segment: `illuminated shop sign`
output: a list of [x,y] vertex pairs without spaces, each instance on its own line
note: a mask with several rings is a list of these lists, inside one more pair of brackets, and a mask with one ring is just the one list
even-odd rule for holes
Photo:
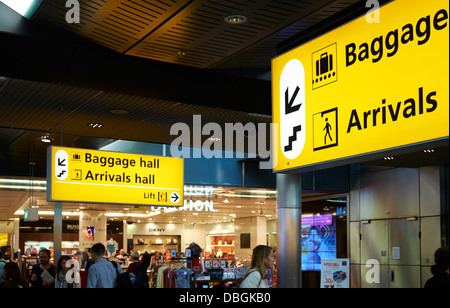
[[174,158],[101,151],[75,148],[57,147],[48,147],[47,156],[47,201],[61,201],[82,202],[171,206],[183,206],[184,174],[183,160]]
[[189,200],[184,200],[184,206],[180,207],[151,207],[152,210],[155,211],[163,209],[166,211],[181,211],[208,212],[215,212],[214,208],[214,204],[213,201],[207,201],[195,200],[197,201]]
[[426,1],[416,0],[396,0],[379,8],[380,23],[368,23],[365,15],[276,58],[272,61],[273,113],[274,124],[280,127],[274,137],[274,171],[306,168],[321,164],[338,164],[388,150],[396,150],[423,143],[449,140],[449,2],[445,0]]

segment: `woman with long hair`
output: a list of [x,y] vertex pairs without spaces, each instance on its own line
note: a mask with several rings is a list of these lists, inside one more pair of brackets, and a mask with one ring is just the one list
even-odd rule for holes
[[260,245],[253,249],[252,260],[250,267],[246,273],[242,282],[239,288],[268,288],[266,269],[272,269],[274,262],[274,255],[273,250],[270,246]]
[[72,280],[67,281],[67,274],[70,267],[67,267],[67,262],[72,259],[70,256],[64,255],[59,258],[56,267],[55,284],[55,288],[80,288],[80,283],[75,282],[75,277],[72,277]]
[[3,269],[3,273],[0,273],[3,275],[4,279],[0,284],[0,288],[27,288],[28,286],[24,280],[22,279],[19,268],[17,264],[18,263],[11,262],[7,263],[6,263]]

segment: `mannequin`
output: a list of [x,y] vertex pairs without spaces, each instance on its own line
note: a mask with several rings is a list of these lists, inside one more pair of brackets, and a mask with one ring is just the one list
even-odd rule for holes
[[111,237],[107,242],[106,244],[106,248],[108,257],[109,257],[113,256],[116,251],[117,251],[118,247],[118,243]]

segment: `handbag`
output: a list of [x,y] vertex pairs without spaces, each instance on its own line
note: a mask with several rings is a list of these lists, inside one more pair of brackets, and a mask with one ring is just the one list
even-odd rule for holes
[[208,269],[207,271],[209,275],[211,280],[222,280],[223,276],[223,269],[221,268],[214,268],[212,269]]

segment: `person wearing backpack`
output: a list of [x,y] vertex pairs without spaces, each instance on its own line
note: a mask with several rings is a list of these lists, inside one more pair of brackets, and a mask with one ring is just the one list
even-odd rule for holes
[[[149,278],[147,273],[147,269],[150,265],[151,255],[147,253],[145,253],[142,258],[142,262],[141,262],[139,267],[135,275],[133,272],[129,271],[117,275],[116,281],[115,288],[149,288]],[[114,261],[113,265],[117,269],[118,265]]]
[[116,280],[117,276],[123,273],[123,269],[114,262],[118,266],[114,266],[113,263],[106,259],[105,256],[106,249],[104,245],[100,243],[98,243],[92,246],[91,251],[93,264],[89,267],[87,283],[87,288],[114,288],[116,284]]
[[240,283],[240,288],[268,288],[266,269],[272,269],[274,262],[274,254],[272,248],[264,245],[260,245],[254,248],[252,256],[252,261],[250,266],[244,277],[244,280]]

